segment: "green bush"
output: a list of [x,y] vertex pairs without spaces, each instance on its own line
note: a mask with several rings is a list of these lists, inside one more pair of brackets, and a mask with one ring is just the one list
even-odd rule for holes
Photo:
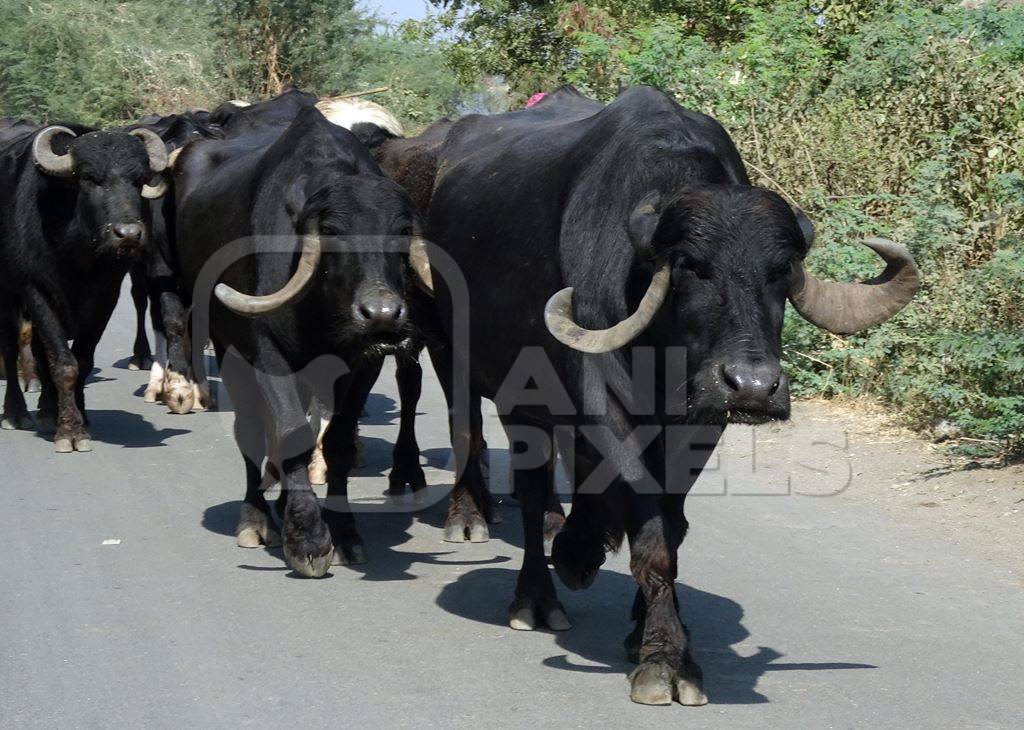
[[[756,183],[775,189],[810,213],[819,237],[808,263],[817,274],[843,280],[874,275],[879,265],[870,251],[856,243],[868,235],[886,235],[910,247],[924,272],[923,292],[899,317],[871,331],[847,338],[828,335],[791,314],[784,330],[785,358],[798,395],[871,396],[885,399],[914,426],[925,430],[941,419],[952,420],[984,450],[1024,454],[1024,175],[1024,8],[991,5],[967,10],[955,2],[896,0],[663,1],[518,3],[505,0],[478,3],[488,13],[506,5],[533,22],[524,38],[509,44],[484,11],[473,12],[446,49],[448,61],[466,78],[481,73],[507,73],[517,100],[565,81],[607,101],[624,85],[646,83],[666,88],[684,105],[709,113],[724,124],[738,144]],[[505,46],[529,50],[533,40],[553,33],[557,57],[512,55]]]
[[131,121],[146,113],[170,113],[197,106],[209,108],[231,98],[258,100],[278,92],[288,82],[324,96],[385,85],[391,90],[374,98],[390,107],[414,129],[454,110],[463,91],[433,44],[416,26],[382,30],[379,20],[350,0],[3,0],[0,4],[0,116],[23,116],[41,121],[70,120],[95,125],[114,125]]
[[183,0],[162,0],[158,2],[110,2],[103,0],[5,0],[0,5],[0,116],[23,116],[39,120],[71,120],[98,126],[133,119],[144,113],[178,111],[190,105],[208,105],[224,98],[226,90],[218,71],[222,56],[215,32],[211,29],[210,16],[203,6]]

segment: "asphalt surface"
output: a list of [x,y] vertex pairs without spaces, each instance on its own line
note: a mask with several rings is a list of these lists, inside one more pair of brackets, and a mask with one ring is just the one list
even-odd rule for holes
[[[755,455],[751,430],[737,429],[687,507],[692,531],[682,549],[680,595],[711,701],[705,708],[647,707],[630,704],[623,649],[634,586],[625,553],[611,557],[594,585],[585,592],[559,591],[574,628],[562,634],[513,632],[504,624],[522,551],[517,509],[505,504],[489,543],[454,545],[441,542],[444,496],[452,483],[442,396],[431,374],[426,385],[417,429],[436,506],[416,512],[410,503],[396,508],[382,498],[397,421],[394,380],[386,373],[372,395],[362,427],[367,464],[353,481],[352,492],[369,558],[367,565],[334,568],[325,580],[298,579],[286,568],[279,549],[238,549],[232,537],[242,491],[243,468],[231,438],[231,411],[176,416],[141,400],[146,375],[123,369],[133,336],[129,297],[125,295],[97,355],[98,370],[87,390],[95,451],[85,454],[54,454],[49,440],[30,432],[0,432],[5,537],[0,586],[0,727],[440,726],[449,728],[502,726],[868,727],[1022,726],[1024,587],[978,555],[847,494],[864,487],[845,470],[843,434],[783,427],[758,431]],[[496,418],[486,418],[496,490],[505,483],[504,441]]]

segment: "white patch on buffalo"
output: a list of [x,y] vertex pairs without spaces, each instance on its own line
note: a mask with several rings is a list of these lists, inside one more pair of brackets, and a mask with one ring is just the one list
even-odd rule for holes
[[373,124],[395,136],[404,137],[404,131],[401,124],[395,116],[382,106],[374,102],[358,98],[324,98],[315,105],[329,121],[344,128],[351,130],[353,126],[360,123]]

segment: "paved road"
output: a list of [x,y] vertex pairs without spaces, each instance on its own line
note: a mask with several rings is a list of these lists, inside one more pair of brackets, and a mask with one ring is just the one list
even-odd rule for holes
[[[362,430],[368,462],[352,487],[371,562],[357,568],[336,568],[324,581],[294,579],[276,550],[241,550],[231,537],[242,489],[242,469],[230,436],[230,412],[172,416],[139,398],[146,377],[120,365],[131,342],[131,319],[125,297],[96,358],[100,367],[89,389],[95,452],[57,456],[48,441],[31,433],[0,433],[6,548],[0,572],[0,726],[8,727],[443,726],[651,726],[671,723],[694,727],[890,727],[1021,726],[1024,588],[996,565],[867,503],[827,494],[845,478],[841,433],[823,434],[828,444],[793,445],[796,431],[782,427],[761,432],[757,457],[750,452],[751,433],[739,429],[688,510],[693,529],[683,549],[681,598],[706,675],[710,706],[653,708],[630,704],[622,649],[633,588],[624,555],[613,556],[590,591],[560,594],[576,627],[565,634],[512,632],[503,625],[521,553],[517,513],[508,505],[490,543],[455,546],[440,541],[441,508],[386,514],[381,493],[397,422],[393,378],[381,379]],[[418,431],[438,498],[451,483],[441,397],[433,380],[425,388]],[[493,416],[488,425],[496,484],[504,480],[501,433]]]

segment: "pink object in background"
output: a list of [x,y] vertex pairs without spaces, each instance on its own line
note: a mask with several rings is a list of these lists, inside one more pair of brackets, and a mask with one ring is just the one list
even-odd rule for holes
[[547,92],[539,92],[530,97],[526,105],[526,108],[529,108],[533,106],[538,103],[547,96]]

